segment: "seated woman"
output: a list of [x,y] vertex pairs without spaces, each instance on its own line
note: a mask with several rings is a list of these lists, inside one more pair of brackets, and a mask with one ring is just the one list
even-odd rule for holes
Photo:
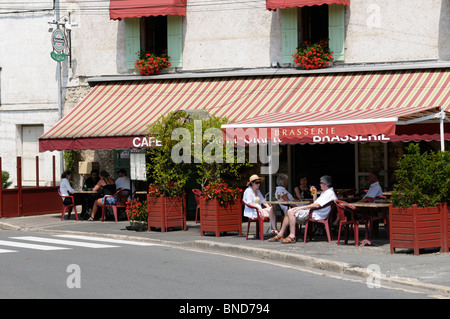
[[[258,211],[262,217],[269,217],[272,231],[270,231],[274,234],[278,234],[276,222],[276,217],[275,212],[272,206],[265,204],[265,198],[259,189],[262,179],[257,175],[252,175],[249,179],[248,186],[243,195],[243,201],[245,204],[244,212],[244,216],[252,219],[257,218]],[[268,207],[263,208],[262,205],[263,204]]]
[[[116,187],[115,183],[113,179],[109,177],[109,173],[103,170],[100,174],[100,179],[96,186],[92,189],[95,191],[103,190],[103,196],[110,195],[114,195],[116,191]],[[99,207],[101,207],[105,204],[105,197],[96,200],[93,206],[90,218],[87,220],[92,221],[94,219]],[[110,205],[114,205],[118,199],[115,197],[110,198],[106,198],[107,201],[106,204]]]
[[296,187],[295,187],[294,191],[297,199],[304,199],[308,198],[308,199],[312,198],[312,195],[310,189],[311,188],[309,184],[308,186],[308,180],[306,176],[304,175],[300,175],[299,179],[300,185]]
[[[293,201],[294,197],[287,191],[288,181],[288,176],[285,174],[279,174],[276,181],[277,185],[275,192],[275,196],[277,200],[288,201]],[[286,212],[286,210],[290,208],[288,205],[279,204],[280,207],[283,212],[283,216]]]

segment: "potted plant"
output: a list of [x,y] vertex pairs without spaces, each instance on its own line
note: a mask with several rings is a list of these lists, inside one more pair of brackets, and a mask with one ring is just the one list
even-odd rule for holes
[[[202,136],[202,148],[203,152],[199,154],[195,152],[195,145],[192,146],[193,161],[195,164],[195,170],[198,176],[197,182],[201,187],[203,195],[200,201],[200,218],[201,234],[203,235],[207,232],[214,232],[216,236],[220,236],[220,232],[237,231],[241,236],[242,232],[242,206],[241,201],[242,189],[235,186],[240,184],[240,178],[244,169],[250,166],[247,160],[243,163],[239,163],[234,155],[232,161],[226,158],[227,153],[226,146],[223,140],[223,133],[220,126],[228,122],[227,118],[221,118],[213,116],[206,119],[188,124],[187,127],[193,136]],[[200,141],[195,141],[195,143],[200,143]]]
[[171,66],[170,58],[167,54],[167,52],[163,52],[161,56],[158,56],[152,53],[147,52],[145,53],[141,51],[138,58],[135,62],[135,68],[141,75],[146,76],[155,74],[159,74],[162,70]]
[[172,227],[180,227],[186,231],[186,197],[183,189],[191,174],[191,170],[189,165],[185,163],[175,163],[172,159],[172,149],[177,142],[176,139],[172,139],[172,133],[175,129],[183,127],[184,123],[183,120],[186,116],[185,112],[170,113],[162,117],[148,129],[148,135],[154,137],[161,141],[161,146],[147,149],[147,172],[149,177],[154,183],[149,186],[149,192],[147,196],[148,222],[148,228],[155,227],[160,228],[163,232]]
[[217,238],[219,237],[221,232],[236,231],[241,235],[242,233],[242,202],[241,204],[242,189],[229,187],[229,185],[223,181],[220,182],[209,184],[204,188],[202,197],[200,200],[200,217],[201,233],[203,237],[205,232],[214,232]]
[[419,249],[439,247],[443,250],[448,251],[449,237],[449,228],[448,213],[446,204],[449,199],[450,156],[448,152],[428,153],[421,153],[418,144],[411,144],[406,147],[405,153],[398,162],[398,168],[395,173],[397,180],[394,189],[389,210],[389,221],[391,253],[394,253],[396,248],[406,248],[413,249],[415,255],[419,254]]
[[148,216],[147,205],[145,201],[141,202],[137,199],[126,202],[126,213],[129,217],[131,229],[138,231],[142,231],[147,230],[147,222]]
[[324,68],[328,66],[334,60],[332,55],[333,53],[330,49],[328,45],[328,41],[321,41],[312,44],[305,41],[302,45],[298,47],[295,54],[293,55],[294,61],[298,66],[306,70]]

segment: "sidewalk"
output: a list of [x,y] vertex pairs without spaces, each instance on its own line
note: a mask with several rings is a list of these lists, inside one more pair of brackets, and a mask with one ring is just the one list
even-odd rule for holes
[[262,259],[280,261],[301,266],[307,266],[335,272],[360,276],[366,278],[373,273],[366,268],[374,264],[378,266],[381,271],[381,281],[385,280],[430,289],[438,294],[445,294],[450,295],[450,253],[441,253],[437,250],[425,252],[418,256],[414,256],[410,250],[399,250],[394,254],[390,254],[390,247],[383,227],[380,228],[380,237],[372,241],[376,246],[355,247],[352,235],[347,245],[342,240],[337,246],[337,235],[333,235],[333,241],[328,243],[325,236],[313,236],[313,240],[303,244],[303,239],[293,244],[272,243],[267,241],[269,235],[262,241],[254,238],[255,232],[255,224],[251,226],[248,240],[246,240],[247,223],[243,223],[241,237],[235,231],[216,238],[212,233],[205,236],[200,236],[200,224],[195,224],[195,221],[187,221],[187,231],[177,229],[166,232],[155,231],[147,232],[139,232],[127,230],[128,221],[121,221],[117,223],[113,221],[82,221],[78,222],[74,219],[61,221],[61,214],[46,215],[11,218],[0,218],[0,230],[10,230],[49,232],[54,233],[67,232],[94,236],[115,237],[125,239],[142,240],[182,247],[216,251],[229,254]]

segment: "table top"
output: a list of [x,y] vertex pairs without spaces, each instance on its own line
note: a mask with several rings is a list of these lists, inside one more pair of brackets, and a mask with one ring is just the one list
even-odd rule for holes
[[135,194],[139,194],[140,195],[149,193],[146,191],[136,191]]
[[72,193],[77,194],[97,194],[98,192],[99,191],[89,190],[76,190]]
[[309,204],[313,202],[312,199],[308,200],[309,199],[303,199],[303,200],[285,201],[266,201],[266,203],[273,204],[290,205],[305,204]]
[[366,202],[354,202],[350,203],[344,203],[341,205],[348,206],[361,207],[372,208],[376,208],[389,207],[389,202],[372,202],[374,203]]

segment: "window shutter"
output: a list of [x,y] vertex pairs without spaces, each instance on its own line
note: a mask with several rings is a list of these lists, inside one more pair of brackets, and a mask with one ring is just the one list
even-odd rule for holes
[[330,37],[329,45],[332,52],[333,50],[333,56],[335,61],[344,61],[345,31],[345,6],[343,5],[331,4],[333,5],[329,5],[329,39]]
[[296,50],[298,46],[298,39],[297,32],[298,34],[297,25],[297,8],[286,8],[281,10],[282,32],[282,63],[289,63],[293,64],[293,59],[292,55],[295,54]]
[[140,51],[140,18],[126,18],[125,21],[126,46],[126,61],[127,69],[133,69],[135,68],[134,64],[137,59],[138,55],[137,53]]
[[167,15],[167,36],[168,54],[171,58],[170,57],[170,62],[172,67],[182,67],[182,47],[183,25],[183,20],[182,16],[174,15]]

